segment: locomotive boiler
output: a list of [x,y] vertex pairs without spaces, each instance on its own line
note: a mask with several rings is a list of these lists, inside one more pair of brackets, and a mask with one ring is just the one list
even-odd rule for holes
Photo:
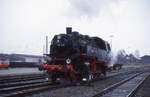
[[109,63],[111,59],[111,49],[109,43],[98,37],[90,37],[87,35],[83,35],[76,31],[72,31],[72,29],[71,27],[67,27],[66,29],[66,33],[62,34],[55,35],[52,40],[51,42],[50,49],[50,53],[46,55],[46,60],[47,58],[46,64],[43,65],[44,70],[46,70],[49,75],[52,82],[56,82],[57,78],[63,78],[67,79],[71,81],[88,81],[92,79],[96,78],[102,75],[106,75],[107,68]]

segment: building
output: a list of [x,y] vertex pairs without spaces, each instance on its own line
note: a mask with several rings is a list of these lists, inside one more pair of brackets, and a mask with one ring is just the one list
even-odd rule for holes
[[9,62],[9,55],[7,54],[0,54],[0,64],[9,64],[10,60]]
[[10,61],[13,62],[27,62],[40,63],[44,62],[43,56],[32,55],[20,54],[11,54],[10,57]]

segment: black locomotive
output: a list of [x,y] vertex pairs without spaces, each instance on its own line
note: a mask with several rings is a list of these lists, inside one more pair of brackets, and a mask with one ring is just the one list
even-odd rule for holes
[[87,35],[82,35],[75,31],[72,32],[72,28],[71,27],[67,27],[69,28],[66,28],[66,34],[63,34],[55,35],[51,42],[50,49],[50,54],[47,54],[47,64],[44,65],[44,67],[51,76],[52,81],[55,82],[57,78],[68,78],[66,79],[81,81],[81,80],[85,81],[90,80],[94,78],[99,77],[101,74],[106,75],[107,67],[111,59],[111,53],[110,55],[111,49],[109,43],[98,37],[90,37]]

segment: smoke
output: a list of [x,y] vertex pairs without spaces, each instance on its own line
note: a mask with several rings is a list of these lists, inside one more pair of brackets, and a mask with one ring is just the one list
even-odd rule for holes
[[115,4],[120,3],[118,2],[123,0],[68,0],[70,4],[69,13],[71,16],[75,16],[80,17],[84,16],[89,17],[94,17],[99,15],[101,11],[104,7],[110,7],[108,6],[112,3],[117,3]]
[[118,59],[117,57],[117,53],[115,52],[111,52],[111,59],[109,63],[109,65],[111,65],[116,64],[116,63]]

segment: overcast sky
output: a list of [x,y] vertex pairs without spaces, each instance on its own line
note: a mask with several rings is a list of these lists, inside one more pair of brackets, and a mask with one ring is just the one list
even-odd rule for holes
[[50,41],[54,35],[61,33],[65,33],[66,26],[72,26],[73,30],[78,31],[82,34],[87,34],[91,36],[96,36],[100,37],[109,42],[112,40],[113,50],[116,51],[120,49],[125,49],[127,53],[137,50],[141,51],[139,55],[150,54],[150,43],[149,45],[150,37],[150,26],[149,28],[150,22],[150,0],[0,0],[0,53],[15,53],[36,54],[38,55],[43,53],[43,45],[45,45],[45,36],[48,35]]

